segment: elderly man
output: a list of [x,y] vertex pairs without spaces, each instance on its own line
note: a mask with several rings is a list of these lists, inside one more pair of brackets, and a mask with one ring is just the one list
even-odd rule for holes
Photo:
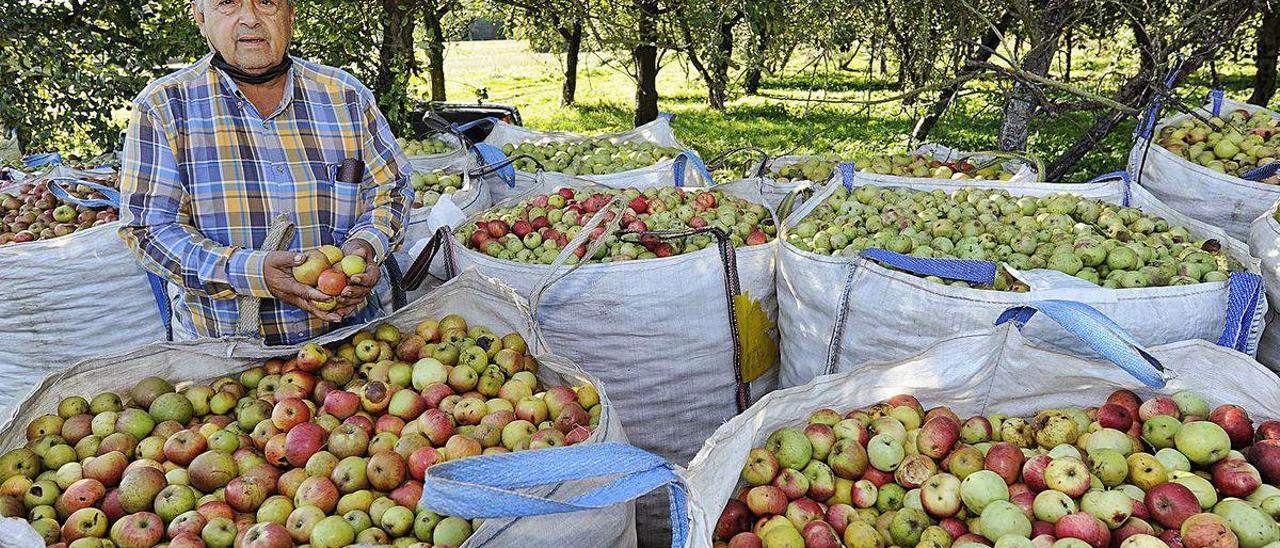
[[[181,70],[152,82],[135,100],[122,161],[122,236],[147,269],[182,289],[175,306],[175,336],[223,337],[236,334],[240,297],[261,297],[259,336],[268,344],[292,344],[321,335],[343,321],[364,321],[379,313],[377,298],[368,298],[379,279],[379,266],[399,243],[413,191],[407,183],[411,168],[368,89],[346,72],[287,55],[295,15],[291,0],[193,0],[193,16],[213,53]],[[290,270],[304,261],[301,252],[328,244],[341,246],[345,253],[363,256],[369,266],[364,273],[354,275],[333,309],[323,310],[315,305],[331,297],[295,280]],[[285,252],[261,250],[274,218],[286,214],[297,229]],[[361,182],[337,181],[337,166],[348,157],[362,160],[367,167]]]

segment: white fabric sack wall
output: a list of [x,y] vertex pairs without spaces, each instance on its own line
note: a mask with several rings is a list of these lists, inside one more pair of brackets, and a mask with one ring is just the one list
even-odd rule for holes
[[[548,344],[608,385],[632,443],[681,464],[693,456],[702,440],[726,420],[776,385],[776,366],[750,384],[739,383],[737,335],[731,310],[725,259],[716,246],[672,257],[611,263],[581,264],[574,267],[506,262],[468,248],[449,235],[446,251],[459,271],[473,268],[508,284],[535,303],[531,308]],[[732,249],[738,288],[760,302],[769,317],[776,316],[773,264],[776,240],[762,245]],[[638,517],[643,546],[648,538],[661,538],[668,523],[665,501],[651,498],[640,502]],[[590,184],[564,176],[541,174],[535,192],[547,193],[564,186],[583,188]],[[758,203],[759,196],[751,186],[732,183],[719,188]],[[570,241],[561,260],[581,243]],[[594,225],[588,223],[580,234],[584,239]],[[631,186],[646,185],[644,180],[635,180]]]
[[[497,180],[495,173],[472,177],[478,165],[469,152],[459,149],[462,153],[448,153],[439,155],[409,157],[415,172],[430,172],[438,169],[453,174],[460,174],[463,179],[462,187],[451,195],[441,197],[435,205],[411,209],[405,232],[404,241],[399,251],[394,254],[401,272],[406,273],[418,255],[414,250],[424,248],[437,229],[443,226],[456,227],[457,221],[493,205],[489,189]],[[439,285],[444,275],[443,264],[439,261],[434,261],[430,268],[432,275],[415,291],[406,291],[407,301],[412,301],[426,294]]]
[[[1148,190],[1164,203],[1190,217],[1221,228],[1234,238],[1243,240],[1249,237],[1250,223],[1280,198],[1280,186],[1270,185],[1218,172],[1190,161],[1152,142],[1148,144],[1163,127],[1194,117],[1188,112],[1160,120],[1151,132],[1140,134],[1129,155],[1129,170],[1138,184]],[[1196,112],[1205,118],[1238,110],[1253,112],[1264,111],[1279,119],[1280,114],[1262,107],[1223,98],[1219,90],[1210,94],[1210,100]]]
[[[780,238],[778,258],[778,292],[782,361],[780,387],[798,386],[819,375],[845,371],[859,362],[903,359],[943,337],[980,329],[1002,310],[1034,300],[1061,298],[1079,301],[1099,309],[1135,335],[1144,344],[1152,345],[1192,339],[1219,341],[1250,354],[1256,353],[1268,305],[1260,296],[1259,262],[1249,256],[1247,244],[1226,237],[1221,231],[1180,215],[1136,186],[1130,190],[1129,205],[1164,217],[1172,225],[1186,226],[1196,237],[1217,238],[1249,271],[1236,274],[1228,282],[1131,289],[1106,289],[1054,271],[1034,270],[1015,274],[1033,289],[1025,293],[964,288],[935,283],[909,273],[887,268],[871,258],[821,255],[802,250]],[[1126,187],[1120,179],[1095,183],[1061,184],[954,181],[932,182],[907,179],[907,184],[892,185],[922,190],[976,187],[1005,189],[1014,195],[1044,196],[1061,192],[1123,204]],[[1028,338],[1076,353],[1088,352],[1075,338],[1053,324],[1031,325]],[[841,179],[834,180],[782,223],[781,233],[793,226],[842,184],[862,185],[861,174],[853,183],[847,166]],[[912,264],[897,264],[898,269],[922,265],[941,268],[954,275],[968,273],[955,267],[982,263],[994,273],[992,262],[908,258]],[[829,354],[828,347],[841,349]]]
[[[997,322],[1002,324],[938,341],[913,356],[889,362],[862,364],[854,371],[822,376],[805,385],[772,392],[715,431],[685,470],[635,448],[607,444],[553,449],[546,452],[485,457],[484,475],[443,467],[431,468],[424,483],[423,503],[467,516],[504,515],[541,515],[597,508],[666,486],[671,494],[672,548],[710,548],[721,511],[736,489],[750,450],[764,444],[769,434],[781,427],[802,425],[811,412],[823,407],[844,411],[865,407],[902,393],[915,395],[925,407],[946,406],[963,417],[999,413],[1025,417],[1045,408],[1080,407],[1100,402],[1117,389],[1130,389],[1145,397],[1193,389],[1213,404],[1238,403],[1258,420],[1280,417],[1280,379],[1245,355],[1201,340],[1183,341],[1147,349],[1095,309],[1071,301],[1037,301],[1000,313]],[[607,488],[599,489],[586,501],[526,497],[506,484],[537,483],[536,479],[507,479],[531,468],[542,468],[545,475],[579,478],[618,478]],[[1031,323],[1057,322],[1108,359],[1095,361],[1036,346],[1019,332],[1038,312],[1047,317]],[[658,538],[653,543],[665,545],[666,538]]]
[[[714,432],[683,475],[689,491],[691,531],[688,547],[711,548],[715,524],[727,500],[732,496],[750,448],[761,446],[768,435],[779,427],[801,425],[811,411],[825,407],[846,411],[867,406],[901,393],[913,394],[927,407],[946,405],[962,417],[1000,413],[1023,417],[1045,408],[1096,405],[1117,389],[1132,389],[1144,397],[1186,390],[1196,390],[1213,405],[1231,403],[1243,406],[1255,419],[1280,418],[1280,379],[1244,354],[1200,340],[1182,341],[1145,349],[1164,367],[1165,387],[1152,389],[1110,361],[1086,359],[1039,346],[1019,333],[1013,322],[1001,326],[967,333],[938,341],[912,356],[889,362],[860,364],[855,370],[819,377],[802,386],[775,391]],[[1054,323],[1039,313],[1023,329],[1042,323]],[[1139,363],[1146,361],[1133,352],[1128,361]]]
[[1257,358],[1259,362],[1280,373],[1280,328],[1274,323],[1277,312],[1274,303],[1280,303],[1280,223],[1275,220],[1277,205],[1273,204],[1271,208],[1258,217],[1251,225],[1248,242],[1251,254],[1259,259],[1268,301],[1271,305],[1266,318],[1267,324],[1258,344]]
[[[125,353],[89,359],[48,376],[17,407],[8,413],[0,429],[0,452],[25,445],[25,425],[38,416],[55,411],[61,398],[74,394],[90,396],[103,391],[127,392],[139,379],[153,375],[176,381],[206,382],[257,365],[262,359],[294,354],[299,347],[265,347],[252,341],[204,340],[181,343],[157,343]],[[470,322],[486,325],[496,332],[520,332],[541,364],[537,377],[548,385],[591,383],[601,394],[602,410],[599,426],[584,443],[627,442],[615,405],[609,401],[606,387],[568,360],[550,353],[522,301],[512,290],[475,273],[466,273],[424,298],[378,321],[407,329],[424,319],[437,319],[449,313],[460,314]],[[626,548],[636,545],[633,505],[621,505],[588,514],[533,518],[485,520],[465,545],[466,548],[510,546],[520,544],[582,548],[609,547]],[[595,487],[590,481],[551,485],[530,493],[571,497]],[[3,542],[16,537],[7,527],[27,528],[25,522],[0,523],[0,546],[23,546]],[[340,340],[367,326],[353,326],[315,340],[324,343]]]
[[[119,222],[112,222],[53,239],[0,246],[0,341],[4,341],[5,349],[0,358],[0,417],[47,373],[65,369],[81,359],[94,355],[117,352],[167,338],[162,316],[147,273],[117,233]],[[58,179],[71,185],[77,181]]]

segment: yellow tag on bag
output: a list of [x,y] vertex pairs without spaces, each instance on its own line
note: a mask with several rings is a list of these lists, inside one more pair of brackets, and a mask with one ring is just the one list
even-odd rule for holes
[[733,302],[741,351],[740,371],[743,382],[752,382],[776,365],[779,359],[779,351],[777,343],[770,334],[776,328],[758,301],[751,299],[749,293],[743,293],[734,297]]

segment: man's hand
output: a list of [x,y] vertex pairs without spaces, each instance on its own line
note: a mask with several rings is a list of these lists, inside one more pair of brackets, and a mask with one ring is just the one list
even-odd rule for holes
[[331,298],[317,289],[303,284],[294,279],[291,270],[305,261],[305,256],[300,253],[285,251],[268,252],[264,266],[264,278],[268,289],[274,297],[305,310],[314,316],[330,322],[340,322],[344,316],[336,311],[320,311],[312,301],[326,301]]
[[373,261],[374,255],[372,246],[363,240],[353,238],[347,241],[342,247],[344,255],[356,255],[362,257],[366,263],[366,268],[364,272],[351,276],[348,285],[338,297],[338,312],[343,316],[350,314],[355,308],[365,301],[372,290],[380,279],[380,266]]

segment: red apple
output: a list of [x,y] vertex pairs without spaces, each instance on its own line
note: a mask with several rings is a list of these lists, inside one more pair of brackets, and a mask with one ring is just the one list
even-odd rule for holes
[[1219,491],[1220,495],[1243,498],[1253,493],[1261,485],[1261,477],[1258,470],[1243,459],[1235,458],[1226,458],[1212,465],[1211,469],[1213,486]]
[[1182,484],[1171,482],[1167,482],[1150,487],[1145,496],[1145,503],[1152,519],[1163,527],[1173,529],[1179,528],[1187,517],[1200,512],[1201,508],[1198,500],[1193,492]]
[[984,468],[997,473],[1008,484],[1015,483],[1023,467],[1023,452],[1018,446],[1005,442],[997,442],[990,447],[984,459]]
[[289,464],[295,467],[302,467],[313,454],[320,450],[327,438],[327,433],[320,425],[308,422],[297,425],[286,434],[284,451],[285,457]]
[[1107,403],[1098,409],[1096,417],[1100,425],[1105,428],[1110,428],[1122,431],[1128,431],[1133,424],[1134,417],[1130,413],[1128,408],[1117,403]]

